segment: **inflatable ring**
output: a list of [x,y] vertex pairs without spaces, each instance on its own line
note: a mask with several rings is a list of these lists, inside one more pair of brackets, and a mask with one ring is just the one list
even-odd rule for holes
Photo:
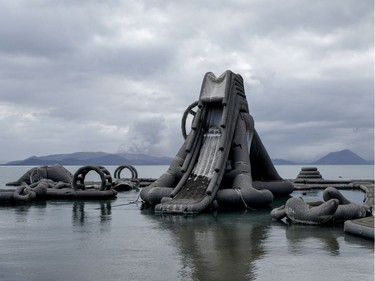
[[189,114],[193,116],[193,118],[196,114],[196,110],[195,112],[193,109],[198,106],[198,101],[196,101],[191,104],[191,105],[188,106],[183,115],[181,122],[181,126],[182,134],[185,140],[187,138],[186,123],[187,118]]
[[36,198],[36,194],[29,186],[25,185],[20,185],[22,186],[18,186],[14,192],[13,197],[16,202],[28,202]]
[[119,179],[121,178],[120,175],[123,169],[128,169],[131,173],[131,179],[138,179],[138,173],[136,169],[133,166],[129,165],[122,165],[118,167],[117,167],[115,171],[114,172],[114,178]]
[[105,168],[102,166],[86,166],[79,168],[75,174],[74,173],[72,185],[75,191],[80,190],[86,190],[86,187],[84,182],[86,176],[88,172],[93,171],[94,171],[99,174],[99,175],[101,179],[101,184],[100,189],[101,191],[106,190],[110,190],[112,185],[112,178],[109,171]]

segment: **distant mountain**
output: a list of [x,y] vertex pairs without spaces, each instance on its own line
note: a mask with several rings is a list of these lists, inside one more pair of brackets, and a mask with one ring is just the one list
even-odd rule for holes
[[147,165],[169,165],[172,161],[173,159],[169,157],[156,157],[143,154],[138,154],[124,153],[120,153],[122,154],[118,154],[122,157],[133,163],[137,163],[140,165],[145,163],[146,161],[147,163]]
[[65,154],[59,154],[43,156],[37,157],[38,156],[33,156],[23,160],[13,161],[7,163],[4,165],[20,165],[31,166],[50,165],[58,163],[62,165],[75,165],[79,166],[86,165],[122,165],[126,164],[131,165],[168,165],[172,162],[172,158],[166,157],[156,157],[143,154],[131,154],[127,153],[119,154],[114,154],[102,152],[75,152],[77,153]]
[[[17,161],[12,161],[5,164],[6,165],[16,165],[35,166],[50,165],[58,163],[62,165],[73,165],[77,166],[90,165],[122,165],[126,164],[133,165],[169,165],[173,159],[169,157],[156,157],[143,154],[138,154],[124,153],[114,154],[102,152],[75,152],[77,153],[65,154],[58,154],[43,156],[32,156],[26,159]],[[346,149],[341,151],[329,153],[315,162],[306,162],[302,163],[281,159],[272,159],[273,165],[299,165],[303,164],[316,165],[368,165],[373,164],[373,161],[367,161],[348,149]]]
[[373,163],[362,158],[350,150],[349,149],[345,149],[337,152],[333,152],[329,153],[323,157],[311,164],[320,165],[366,165],[371,164]]
[[272,159],[273,164],[276,165],[294,165],[298,163],[296,163],[288,160],[280,159]]
[[307,161],[305,162],[295,162],[287,160],[281,159],[272,159],[273,165],[302,165],[300,164],[307,165],[374,165],[374,160],[368,161],[362,158],[350,150],[346,149],[337,152],[333,152],[329,153],[323,157],[316,161],[312,162]]

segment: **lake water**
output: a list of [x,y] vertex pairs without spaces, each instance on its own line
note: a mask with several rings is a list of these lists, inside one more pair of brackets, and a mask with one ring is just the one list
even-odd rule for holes
[[[16,206],[0,206],[0,280],[16,281],[51,280],[87,281],[138,280],[328,280],[374,280],[374,242],[345,234],[342,225],[321,227],[294,225],[288,226],[280,222],[271,220],[269,213],[271,209],[210,213],[201,214],[195,217],[171,216],[159,216],[150,211],[140,211],[140,204],[128,204],[137,199],[139,191],[120,192],[115,200],[86,201],[51,200]],[[325,179],[374,179],[373,166],[317,166]],[[0,187],[6,183],[17,179],[31,167],[13,167],[1,166],[0,171]],[[168,166],[135,166],[140,177],[155,178],[166,170]],[[302,166],[276,166],[283,178],[295,178]],[[363,193],[359,191],[345,191],[345,195],[359,204],[363,198]],[[321,198],[321,191],[315,191],[305,194],[311,198]],[[281,206],[285,200],[276,200],[271,207]],[[295,192],[292,196],[306,196],[301,192]],[[78,167],[66,167],[74,173]],[[107,167],[112,173],[116,167]]]

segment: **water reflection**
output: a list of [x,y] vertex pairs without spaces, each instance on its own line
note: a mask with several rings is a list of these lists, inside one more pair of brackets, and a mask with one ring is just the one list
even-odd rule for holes
[[[347,242],[354,244],[354,248],[361,249],[366,248],[370,250],[374,247],[372,241],[365,241],[356,237],[351,240],[343,231],[343,225],[327,226],[314,226],[293,224],[289,225],[281,221],[271,220],[268,210],[258,210],[245,213],[236,212],[220,213],[216,216],[212,214],[201,214],[195,217],[171,216],[159,216],[148,213],[143,213],[148,220],[152,220],[155,227],[161,229],[163,238],[169,240],[180,261],[180,266],[178,271],[179,279],[186,280],[257,280],[269,275],[272,267],[276,265],[281,266],[285,264],[284,256],[297,263],[301,260],[308,260],[311,255],[321,255],[321,263],[325,264],[324,260],[331,261],[331,257],[345,257],[350,250]],[[273,270],[285,276],[290,276],[287,268],[273,268]]]
[[181,279],[189,277],[194,280],[255,280],[257,276],[257,269],[254,261],[262,258],[267,252],[265,245],[268,238],[270,223],[264,223],[264,214],[254,212],[241,214],[237,212],[233,213],[220,214],[220,216],[213,216],[209,214],[202,214],[196,217],[169,216],[163,217],[154,216],[154,218],[159,220],[162,228],[172,233],[173,241],[180,255],[182,267],[179,272]]
[[74,226],[83,226],[85,221],[85,203],[83,202],[74,202],[72,206],[72,221]]
[[[38,201],[33,204],[33,205],[29,203],[21,204],[14,206],[14,210],[16,222],[26,222],[29,214],[31,212],[36,212],[39,214],[31,214],[32,221],[33,219],[34,221],[34,216],[40,216],[40,215],[45,213],[46,211],[46,207],[47,205],[45,201]],[[10,208],[8,207],[10,206],[5,206],[6,209]]]
[[374,251],[374,240],[358,238],[357,236],[349,235],[345,235],[344,237],[344,241],[349,245],[360,246],[360,247],[369,249],[373,251]]
[[321,248],[321,250],[325,251],[329,254],[333,256],[338,256],[340,253],[340,245],[337,239],[337,230],[331,227],[320,227],[316,226],[304,225],[290,224],[286,229],[286,236],[289,246],[288,248],[291,254],[301,254],[305,248],[313,244],[313,247]]
[[108,203],[101,203],[100,206],[100,219],[102,222],[113,219],[112,218],[111,215],[111,203],[107,202]]
[[92,210],[94,209],[96,214],[99,213],[99,221],[102,226],[103,223],[102,231],[109,231],[110,228],[106,225],[112,220],[111,211],[111,202],[100,202],[98,208],[95,202],[95,208],[93,208],[93,202],[87,203],[84,201],[74,201],[72,204],[72,222],[73,226],[78,227],[84,227],[84,226],[88,227],[87,231],[95,220],[92,219],[93,214]]

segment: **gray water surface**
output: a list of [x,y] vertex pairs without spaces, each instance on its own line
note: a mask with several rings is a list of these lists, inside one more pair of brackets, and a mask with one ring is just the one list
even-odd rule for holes
[[[14,206],[0,206],[0,280],[28,281],[59,280],[79,281],[146,280],[329,280],[359,280],[363,281],[374,280],[374,242],[345,234],[342,225],[324,227],[299,225],[287,225],[282,222],[272,220],[269,214],[271,208],[280,206],[285,200],[276,200],[269,209],[211,213],[201,214],[195,217],[171,216],[159,216],[150,211],[140,211],[140,204],[129,204],[137,199],[138,191],[120,192],[116,200],[92,201],[80,201],[54,200]],[[321,190],[312,192],[295,192],[292,196],[303,196],[306,200],[321,198]],[[361,191],[346,191],[346,196],[359,203],[363,198]]]
[[50,201],[20,206],[0,208],[0,280],[181,280],[364,280],[373,280],[374,247],[373,242],[344,234],[342,226],[324,227],[293,225],[288,226],[281,222],[271,220],[268,210],[250,210],[241,212],[209,213],[194,217],[172,216],[158,216],[149,211],[140,211],[136,204],[123,205],[137,199],[137,190],[119,194],[118,200],[100,202],[68,201]]

